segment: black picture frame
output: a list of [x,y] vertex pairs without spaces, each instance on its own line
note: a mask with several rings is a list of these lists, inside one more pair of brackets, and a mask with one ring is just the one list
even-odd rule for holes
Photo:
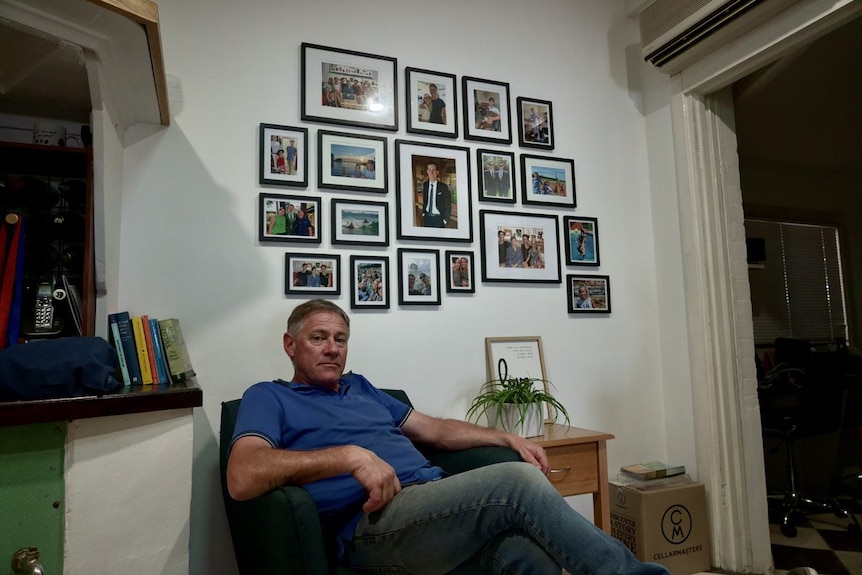
[[[458,138],[458,97],[456,75],[416,68],[408,67],[405,70],[405,87],[407,118],[406,132],[410,133],[451,138]],[[441,110],[438,102],[442,102],[443,106]]]
[[318,148],[318,187],[324,189],[333,189],[351,191],[380,193],[385,194],[388,190],[388,141],[386,137],[363,135],[323,130],[317,132]]
[[264,185],[301,187],[308,187],[308,132],[306,128],[266,123],[261,123],[259,129],[259,184]]
[[565,216],[563,220],[563,238],[566,256],[566,264],[570,266],[600,266],[600,247],[598,223],[597,218],[581,216]]
[[[322,224],[323,220],[322,203],[319,198],[308,196],[295,196],[263,192],[259,194],[258,239],[260,243],[280,242],[320,244],[322,240]],[[292,226],[287,222],[279,222],[278,218],[283,215],[286,219],[291,210],[291,205],[297,216],[297,223]],[[298,217],[301,209],[309,221],[305,225]],[[286,212],[282,214],[278,213],[282,208]]]
[[389,275],[389,256],[350,255],[350,269],[351,309],[389,309],[391,299]]
[[[566,281],[568,296],[568,313],[607,314],[611,313],[611,292],[609,275],[588,275],[566,274]],[[581,293],[582,289],[586,289],[587,297],[582,297]]]
[[336,245],[388,246],[390,241],[389,230],[389,202],[375,202],[359,200],[331,198],[331,244]]
[[575,174],[574,159],[521,154],[521,179],[522,203],[526,205],[534,205],[575,208],[577,204],[576,199]]
[[463,115],[464,119],[464,139],[469,140],[489,142],[500,144],[512,144],[511,109],[508,83],[488,80],[473,77],[463,76],[462,81]]
[[[398,131],[397,64],[396,58],[307,43],[301,43],[301,120],[314,121],[349,126],[394,131]],[[340,90],[333,90],[337,79]],[[349,88],[343,88],[345,80]]]
[[[513,204],[516,202],[516,165],[514,153],[499,150],[487,149],[476,149],[476,169],[478,185],[478,200],[486,202],[493,202]],[[503,173],[501,178],[500,171],[501,163]]]
[[[323,296],[328,295],[341,295],[341,256],[337,254],[309,253],[301,253],[285,252],[284,291],[285,295]],[[321,285],[309,285],[313,274],[317,276]],[[305,273],[305,280],[301,279]],[[322,285],[325,280],[327,285]],[[328,276],[328,281],[324,279]]]
[[[438,250],[428,249],[399,248],[397,251],[398,263],[399,305],[440,305],[441,301],[440,283],[440,254]],[[423,293],[417,293],[415,287],[421,281],[423,285]]]
[[476,281],[474,261],[474,253],[471,251],[466,251],[446,250],[443,267],[446,271],[446,293],[475,293],[476,289],[475,285]]
[[519,145],[523,147],[553,150],[555,146],[555,133],[553,127],[553,110],[551,101],[524,97],[517,97],[516,102],[518,121]]
[[[558,227],[559,221],[558,216],[532,213],[480,210],[480,250],[482,261],[482,280],[489,282],[562,283],[559,247]],[[526,259],[521,254],[520,261],[515,250],[521,251],[521,243],[525,234],[531,243],[531,249]],[[513,241],[517,245],[510,251]],[[531,265],[529,261],[536,261],[535,265]]]

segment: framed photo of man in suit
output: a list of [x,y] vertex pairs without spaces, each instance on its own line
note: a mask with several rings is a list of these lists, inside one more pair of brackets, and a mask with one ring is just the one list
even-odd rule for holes
[[471,202],[469,149],[461,147],[396,140],[397,206],[397,238],[402,239],[424,239],[428,240],[472,242]]
[[477,149],[477,172],[479,187],[478,197],[480,201],[497,202],[515,204],[515,162],[513,153],[487,149]]

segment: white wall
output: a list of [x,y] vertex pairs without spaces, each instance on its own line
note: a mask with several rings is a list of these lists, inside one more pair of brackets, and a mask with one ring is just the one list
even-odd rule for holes
[[[607,449],[610,469],[641,459],[670,459],[694,468],[690,397],[670,137],[666,80],[637,59],[637,23],[624,17],[623,2],[546,0],[412,3],[382,0],[348,3],[330,0],[316,2],[159,0],[166,69],[171,78],[172,126],[154,134],[142,129],[126,133],[122,211],[106,215],[119,220],[119,251],[117,307],[158,317],[180,317],[204,394],[204,408],[195,410],[190,564],[193,573],[235,573],[217,475],[219,402],[239,396],[253,382],[292,374],[280,343],[285,320],[300,299],[283,296],[283,253],[309,250],[309,245],[260,245],[257,241],[258,126],[261,122],[307,126],[313,143],[318,129],[336,128],[299,122],[300,46],[302,41],[397,57],[400,88],[405,65],[510,83],[511,95],[553,100],[557,146],[552,155],[575,160],[578,206],[574,213],[600,219],[601,268],[569,268],[562,271],[610,275],[614,310],[610,316],[568,316],[563,285],[479,284],[475,295],[443,296],[442,305],[353,313],[349,367],[368,376],[377,386],[406,388],[417,407],[432,415],[460,418],[485,377],[483,340],[485,336],[542,335],[548,375],[576,425],[615,433]],[[398,246],[478,250],[478,209],[499,209],[499,205],[473,203],[473,245],[392,240],[389,249],[334,249],[325,228],[320,252],[341,254],[344,272],[351,254],[385,253],[395,267]],[[311,149],[309,190],[271,189],[267,192],[306,193],[323,199],[326,224],[330,197],[381,199],[374,195],[320,191],[315,186],[316,151]],[[407,136],[402,129],[398,134],[375,132],[389,137],[391,150],[397,137],[477,148],[492,145]],[[394,218],[394,157],[390,157],[392,189],[385,197]],[[527,211],[561,216],[572,212],[532,207]],[[350,300],[343,294],[337,301],[347,309]]]

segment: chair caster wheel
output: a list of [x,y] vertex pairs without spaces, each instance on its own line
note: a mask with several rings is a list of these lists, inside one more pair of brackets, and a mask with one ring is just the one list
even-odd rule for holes
[[789,538],[795,538],[798,533],[796,526],[788,524],[783,524],[779,527],[782,534]]

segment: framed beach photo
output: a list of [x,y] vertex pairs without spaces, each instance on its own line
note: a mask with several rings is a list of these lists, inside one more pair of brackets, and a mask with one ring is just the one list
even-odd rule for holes
[[515,204],[515,161],[513,153],[486,149],[477,149],[477,170],[479,186],[479,192],[478,197],[480,201],[497,202]]
[[462,147],[396,140],[396,172],[397,238],[402,239],[420,239],[440,241],[472,242],[472,204],[470,190],[470,172],[469,149]]
[[448,265],[446,279],[446,289],[447,293],[475,293],[475,284],[474,261],[473,252],[451,251],[445,251],[444,268]]
[[307,187],[308,155],[308,130],[304,128],[260,123],[259,181],[260,185],[275,185],[284,186]]
[[462,77],[462,86],[464,122],[464,138],[468,140],[486,141],[501,144],[512,144],[512,138],[509,87],[509,83],[497,82],[470,77]]
[[554,138],[552,105],[550,101],[521,97],[517,97],[517,106],[519,141],[520,146],[550,150],[554,150]]
[[600,266],[598,225],[597,218],[585,217],[565,216],[563,222],[563,240],[565,245],[566,259],[566,265],[595,266]]
[[301,44],[301,120],[306,121],[316,121],[358,127],[398,131],[397,87],[397,59],[390,57],[382,56],[306,43]]
[[386,193],[388,185],[387,138],[372,136],[359,136],[352,134],[320,130],[318,134],[318,186],[322,188],[381,193]]
[[339,295],[341,280],[340,255],[334,254],[308,253],[296,253],[286,252],[285,257],[285,281],[284,294],[289,295]]
[[566,282],[568,289],[568,313],[611,313],[611,298],[609,276],[603,275],[566,275]]
[[321,234],[320,223],[322,219],[320,199],[306,196],[295,196],[261,193],[259,197],[259,242],[288,242],[321,243]]
[[389,275],[389,256],[370,256],[350,255],[350,263],[351,309],[390,309]]
[[558,231],[558,217],[554,215],[546,215],[480,210],[480,239],[482,263],[482,280],[490,282],[514,282],[561,283],[561,272]]
[[407,132],[428,135],[433,135],[450,138],[456,138],[458,134],[457,99],[457,88],[455,75],[408,67],[405,70],[405,87],[407,110]]
[[340,245],[389,246],[388,202],[373,202],[332,198],[331,203],[331,216],[332,244]]
[[574,174],[574,161],[570,159],[539,156],[521,154],[522,202],[526,205],[540,205],[560,207],[576,207],[576,198]]
[[398,258],[399,305],[441,305],[439,250],[398,248]]

